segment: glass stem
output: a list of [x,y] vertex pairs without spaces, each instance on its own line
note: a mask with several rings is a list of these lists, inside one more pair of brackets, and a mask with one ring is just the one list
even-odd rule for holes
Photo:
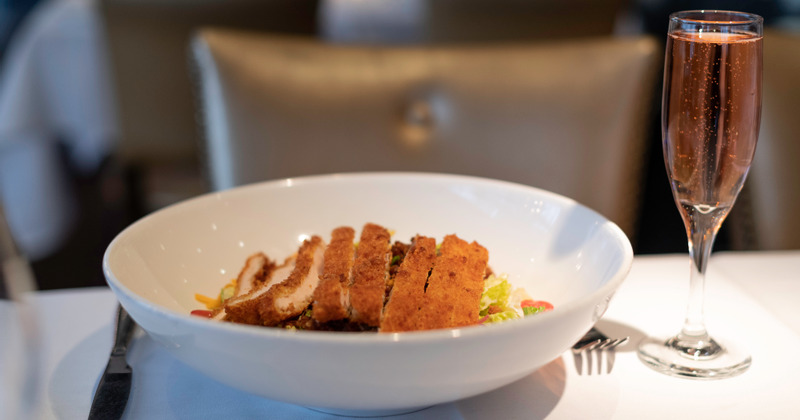
[[689,231],[689,252],[691,259],[691,271],[689,297],[684,325],[677,337],[677,346],[682,348],[684,352],[694,357],[713,356],[718,350],[718,346],[711,339],[705,327],[704,314],[704,295],[706,270],[715,238],[723,218],[718,214],[705,214],[698,212],[691,216],[691,223]]
[[697,233],[690,243],[691,271],[689,297],[685,321],[682,330],[683,335],[701,338],[707,335],[704,320],[704,303],[705,273],[713,242],[713,238],[709,239],[705,234]]

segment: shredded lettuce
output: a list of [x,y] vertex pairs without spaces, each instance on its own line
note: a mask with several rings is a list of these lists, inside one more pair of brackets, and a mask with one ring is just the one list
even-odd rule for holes
[[505,275],[497,276],[492,274],[485,280],[484,287],[480,302],[480,315],[485,316],[489,314],[489,307],[493,305],[504,310],[509,307],[509,299],[511,295],[512,288]]
[[492,323],[521,318],[525,316],[545,311],[545,307],[523,307],[522,302],[532,300],[523,288],[514,288],[508,280],[507,274],[498,275],[492,274],[485,280],[484,287],[480,302],[480,309],[479,316],[483,318],[483,323]]
[[520,318],[519,314],[512,308],[508,308],[501,312],[490,314],[485,322],[490,323],[505,321],[507,320]]
[[520,318],[521,314],[512,305],[512,298],[514,291],[506,275],[497,276],[493,274],[486,279],[484,286],[484,290],[481,297],[480,316],[486,318],[484,323],[493,323],[507,320]]
[[527,306],[522,308],[525,316],[532,315],[541,312],[543,312],[547,309],[543,306]]

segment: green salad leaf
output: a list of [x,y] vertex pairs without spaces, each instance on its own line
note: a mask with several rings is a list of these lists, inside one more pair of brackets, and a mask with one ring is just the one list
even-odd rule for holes
[[479,315],[486,318],[483,323],[491,323],[520,318],[520,314],[512,305],[511,300],[513,292],[512,286],[505,275],[497,276],[493,274],[486,279],[480,302],[480,310]]

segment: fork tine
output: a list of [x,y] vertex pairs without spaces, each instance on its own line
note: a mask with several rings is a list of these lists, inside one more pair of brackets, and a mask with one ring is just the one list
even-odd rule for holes
[[582,371],[584,355],[583,353],[575,350],[573,350],[573,355],[575,367],[579,375],[582,374]]
[[617,352],[613,351],[613,346],[610,351],[606,352],[606,373],[610,373],[613,368],[615,361],[615,357],[616,353]]
[[625,336],[627,337],[620,338],[616,340],[615,339],[616,343],[614,344],[614,348],[615,347],[626,344],[629,340],[629,337]]
[[593,341],[593,344],[589,345],[586,350],[582,352],[586,360],[586,366],[587,364],[586,373],[588,375],[592,375],[593,369],[595,362],[596,358],[593,358],[593,353],[592,349],[599,343]]
[[586,375],[592,375],[593,370],[593,366],[599,366],[600,362],[596,355],[596,349],[603,344],[603,339],[599,339],[592,341],[579,348],[582,358],[585,358],[586,366]]
[[[619,346],[625,344],[629,339],[629,337],[624,337],[622,338],[614,339],[610,339],[606,340],[598,346],[599,351],[598,354],[598,359],[602,355],[605,360],[606,368],[606,373],[610,373],[613,368],[614,363],[616,354],[615,349]],[[602,370],[598,361],[598,371]]]
[[612,339],[607,337],[601,332],[593,328],[572,348],[576,370],[580,374],[584,374],[582,368],[585,363],[586,367],[585,374],[592,375],[595,370],[597,375],[603,374],[603,366],[605,363],[605,369],[606,373],[610,373],[613,367],[615,360],[615,348],[626,343],[630,339],[627,337]]
[[604,340],[600,339],[599,339],[592,341],[585,344],[577,349],[576,350],[580,352],[586,352],[594,350],[595,348],[601,344]]

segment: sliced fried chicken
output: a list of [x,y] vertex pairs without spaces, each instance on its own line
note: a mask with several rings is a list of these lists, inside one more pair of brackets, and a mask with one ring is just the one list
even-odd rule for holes
[[[468,247],[459,247],[460,251],[467,251],[460,255],[465,264],[461,267],[461,281],[454,302],[455,307],[451,327],[460,327],[478,324],[479,316],[480,301],[483,291],[488,263],[488,251],[476,242],[471,242]],[[453,236],[456,240],[461,241],[458,237]]]
[[312,317],[316,321],[322,323],[346,318],[348,314],[348,287],[351,280],[351,275],[354,262],[354,243],[355,231],[349,227],[340,227],[333,230],[330,243],[324,253],[323,269],[319,284],[314,293]]
[[261,324],[269,326],[274,325],[288,318],[299,315],[311,304],[314,292],[317,287],[323,264],[325,245],[324,241],[318,236],[313,236],[311,239],[304,241],[297,253],[294,270],[285,280],[271,287],[265,294],[263,299],[259,299],[258,306],[258,312],[260,316]]
[[436,239],[422,236],[416,236],[394,278],[394,284],[382,315],[380,328],[380,332],[393,332],[410,331],[416,329],[417,316],[423,301],[426,282],[430,271],[433,266],[436,255]]
[[[285,280],[295,268],[296,257],[292,256],[285,261],[281,266],[274,266],[267,271],[266,268],[267,262],[258,258],[250,258],[242,272],[247,274],[254,273],[257,278],[261,273],[266,274],[262,280],[253,279],[252,286],[248,292],[238,294],[226,301],[224,307],[221,312],[224,314],[222,319],[232,322],[259,325],[261,324],[258,308],[261,300],[265,299],[267,292],[275,285]],[[259,262],[264,264],[259,271],[257,263]]]
[[417,323],[417,330],[458,327],[477,323],[480,298],[483,287],[483,281],[488,261],[488,253],[485,248],[475,242],[470,244],[454,235],[447,235],[443,241],[428,282],[423,304],[419,312]]
[[266,281],[271,278],[272,271],[276,268],[275,262],[270,260],[264,253],[260,252],[250,256],[246,261],[245,265],[240,272],[237,278],[236,286],[234,291],[233,298],[244,295],[261,285]]
[[389,264],[391,259],[390,233],[384,228],[376,224],[368,223],[363,227],[354,263],[352,281],[349,292],[350,306],[350,321],[375,327],[379,326],[381,313],[383,308]]
[[[259,252],[248,257],[237,278],[236,284],[233,295],[231,299],[248,294],[251,291],[259,287],[271,278],[272,272],[276,266],[265,254]],[[227,312],[224,306],[214,313],[212,319],[224,320],[227,316]]]

